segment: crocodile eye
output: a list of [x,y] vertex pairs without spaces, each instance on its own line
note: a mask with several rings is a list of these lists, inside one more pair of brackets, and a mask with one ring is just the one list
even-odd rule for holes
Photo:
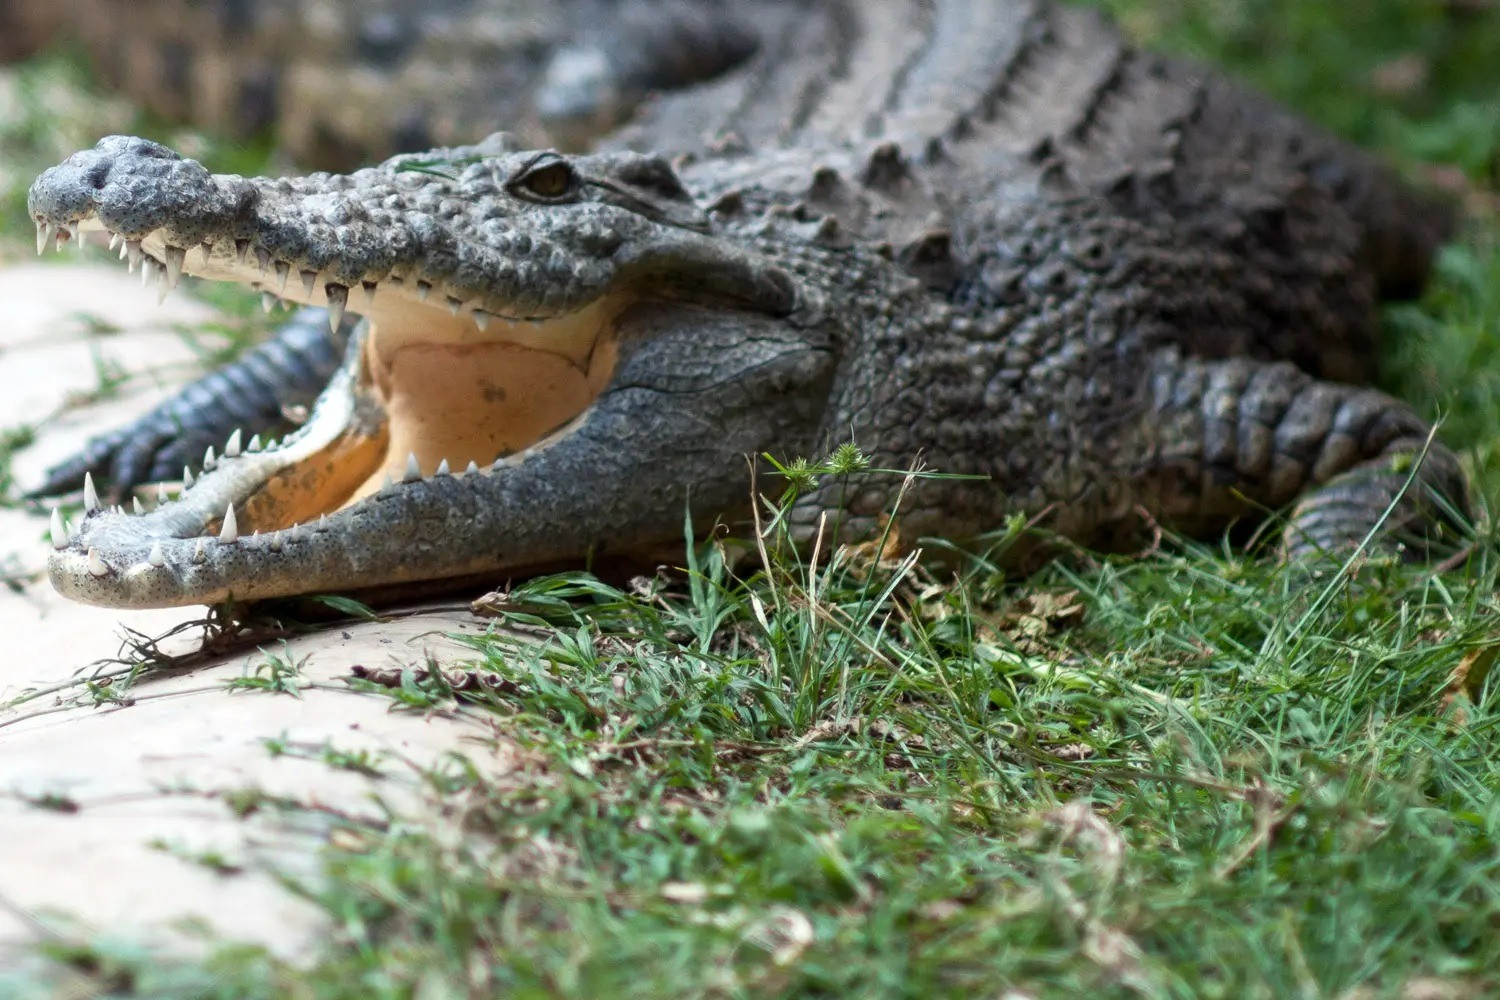
[[557,201],[570,195],[575,188],[577,179],[572,167],[562,159],[551,159],[524,170],[512,183],[511,187],[519,194],[543,201]]

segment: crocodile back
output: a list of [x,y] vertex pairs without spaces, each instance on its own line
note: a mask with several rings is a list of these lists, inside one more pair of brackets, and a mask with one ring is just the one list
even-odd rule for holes
[[[1271,102],[1188,61],[1147,53],[1124,41],[1112,22],[1094,10],[1033,0],[827,0],[766,41],[752,61],[716,80],[657,100],[609,142],[628,147],[678,151],[699,162],[689,168],[719,199],[744,186],[775,187],[804,215],[834,214],[846,230],[920,257],[973,218],[1010,210],[1020,203],[1052,204],[1092,198],[1111,212],[1149,225],[1166,224],[1190,240],[1250,260],[1279,286],[1266,289],[1266,303],[1292,300],[1320,274],[1339,272],[1351,255],[1362,262],[1352,285],[1313,323],[1314,301],[1288,314],[1287,329],[1259,349],[1268,356],[1289,357],[1324,375],[1366,379],[1375,356],[1372,324],[1346,320],[1367,313],[1370,298],[1416,290],[1451,225],[1448,211],[1400,183],[1370,156],[1308,124]],[[1207,332],[1194,349],[1206,354],[1239,352],[1241,340],[1217,346]],[[833,178],[861,189],[857,198],[828,198]]]

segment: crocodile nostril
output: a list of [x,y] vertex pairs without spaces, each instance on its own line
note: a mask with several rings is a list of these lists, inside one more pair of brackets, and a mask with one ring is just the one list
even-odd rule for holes
[[97,163],[85,173],[86,180],[91,187],[96,190],[102,190],[108,181],[110,170],[110,165],[106,160]]

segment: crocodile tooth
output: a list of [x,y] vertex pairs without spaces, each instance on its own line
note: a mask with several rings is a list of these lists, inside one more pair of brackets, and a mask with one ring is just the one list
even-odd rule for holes
[[128,262],[128,270],[131,274],[139,267],[143,266],[144,260],[144,254],[140,240],[127,240],[125,245]]
[[110,240],[108,246],[109,251],[115,251],[121,248],[124,239],[120,233],[111,231],[110,236]]
[[365,300],[367,305],[373,305],[376,293],[378,287],[378,283],[373,281],[363,281],[361,285],[365,295]]
[[450,465],[448,460],[444,457],[439,464],[434,474],[436,476],[447,476],[451,475]]
[[416,285],[417,291],[417,301],[425,303],[431,290],[432,286],[429,282],[419,280]]
[[237,262],[243,265],[245,263],[250,247],[250,241],[246,239],[237,239],[234,241],[235,249],[235,253]]
[[231,503],[227,508],[222,523],[221,531],[219,535],[220,542],[226,544],[235,542],[238,537],[238,528],[233,506]]
[[125,260],[128,255],[128,247],[127,242],[122,238],[118,246],[118,259]]
[[262,292],[261,297],[261,306],[264,312],[268,314],[273,311],[278,301],[276,296],[269,292]]
[[288,540],[293,541],[299,540],[301,527],[300,523],[294,523],[288,530]]
[[97,577],[105,576],[109,572],[108,568],[95,548],[90,547],[87,553],[87,570],[90,575]]
[[483,333],[487,328],[491,318],[491,314],[484,310],[475,308],[472,312],[473,319],[478,329]]
[[422,477],[420,466],[414,452],[409,452],[406,462],[403,477],[403,482],[413,482],[421,479]]
[[179,283],[187,251],[183,248],[167,245],[164,252],[167,285],[174,290]]
[[446,296],[446,302],[451,315],[457,316],[462,307],[462,300],[451,296]]
[[157,486],[157,498],[158,504],[164,504],[168,502],[169,498],[169,494],[167,489],[165,483],[159,482]]
[[147,561],[153,567],[161,567],[165,565],[165,558],[163,548],[160,541],[154,541],[150,550]]
[[474,460],[471,460],[465,469],[463,475],[477,474],[479,471],[477,464]]
[[99,496],[91,474],[86,472],[83,487],[83,495],[85,510],[90,511],[99,509],[100,505]]
[[388,472],[384,475],[380,489],[380,492],[384,492],[390,490],[394,485],[394,481],[392,475]]
[[224,457],[229,458],[237,457],[241,454],[242,448],[242,442],[241,429],[237,428],[232,431],[227,440],[224,450]]
[[300,275],[304,291],[304,299],[311,302],[317,276],[317,272],[310,270],[301,270]]
[[336,333],[342,320],[348,297],[348,287],[335,283],[328,283],[324,286],[327,303],[329,323],[331,331]]
[[327,523],[328,519],[326,513],[320,513],[316,528],[319,532],[327,531],[328,527]]
[[281,552],[283,545],[283,541],[280,532],[268,535],[267,543],[269,550],[273,552]]
[[210,262],[213,250],[213,244],[207,240],[200,242],[199,248],[201,252],[205,267]]
[[245,450],[250,453],[256,453],[261,451],[263,447],[261,439],[259,435],[255,434],[251,438]]
[[203,462],[203,466],[204,471],[208,471],[214,467],[217,461],[214,450],[212,446],[208,446],[206,449]]
[[65,521],[59,509],[55,507],[52,509],[49,529],[53,547],[58,550],[66,549],[71,540]]
[[200,564],[206,561],[206,553],[205,540],[201,537],[196,540],[192,561]]
[[172,286],[168,279],[168,269],[166,265],[162,265],[158,267],[156,275],[157,291],[157,304],[160,305],[165,301]]
[[255,251],[260,274],[263,278],[271,264],[270,253],[263,248],[257,247]]
[[184,466],[182,479],[183,489],[185,491],[194,485],[194,481],[193,474],[188,466]]
[[278,294],[284,294],[290,271],[289,265],[285,262],[277,260],[274,264],[274,271],[277,282],[277,290]]
[[157,267],[155,259],[148,256],[143,258],[141,266],[141,285],[143,288],[147,287],[155,275]]
[[138,496],[132,496],[132,510],[134,514],[138,516],[145,513],[145,509]]
[[37,223],[36,249],[38,256],[42,255],[48,243],[52,241],[55,233],[55,227],[49,223]]

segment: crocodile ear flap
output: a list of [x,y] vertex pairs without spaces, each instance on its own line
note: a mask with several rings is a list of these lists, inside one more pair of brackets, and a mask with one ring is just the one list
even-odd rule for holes
[[600,190],[602,198],[668,224],[701,232],[709,228],[708,214],[693,201],[667,160],[659,156],[634,153],[614,153],[589,157],[581,166],[588,180]]

